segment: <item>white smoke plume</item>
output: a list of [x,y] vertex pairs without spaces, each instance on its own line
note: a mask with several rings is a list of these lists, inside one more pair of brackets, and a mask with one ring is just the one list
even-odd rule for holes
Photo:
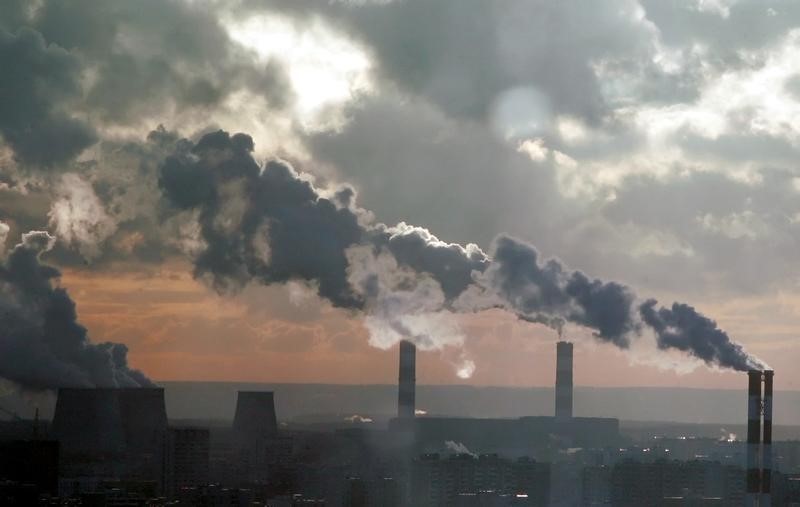
[[457,442],[450,440],[444,441],[444,443],[447,450],[455,454],[468,455],[477,458],[477,454],[473,453],[464,443]]

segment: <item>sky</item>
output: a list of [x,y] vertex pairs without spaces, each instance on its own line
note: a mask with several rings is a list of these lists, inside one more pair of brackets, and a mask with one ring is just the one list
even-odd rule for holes
[[617,0],[587,3],[526,0],[256,0],[8,1],[0,3],[0,180],[0,317],[0,377],[34,389],[80,384],[145,384],[147,379],[359,383],[388,383],[396,381],[396,343],[402,337],[418,341],[419,383],[551,386],[558,335],[576,342],[575,383],[594,386],[670,386],[744,388],[743,369],[756,364],[776,369],[776,389],[800,389],[795,330],[800,326],[800,290],[796,262],[800,232],[800,5],[790,0]]

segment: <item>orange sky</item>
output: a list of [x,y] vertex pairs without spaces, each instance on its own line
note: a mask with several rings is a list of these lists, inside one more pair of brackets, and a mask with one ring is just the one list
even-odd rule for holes
[[[219,296],[191,277],[188,265],[171,264],[150,270],[115,268],[113,273],[65,270],[62,282],[76,301],[80,321],[88,327],[93,341],[111,340],[126,343],[130,348],[130,362],[156,380],[193,380],[354,383],[392,383],[396,381],[396,350],[384,351],[368,346],[368,336],[358,317],[322,304],[315,298],[301,298],[296,304],[285,287],[252,287],[235,296]],[[524,386],[550,386],[554,378],[555,333],[542,326],[521,322],[499,310],[461,317],[460,323],[467,337],[465,352],[478,366],[472,379],[465,381],[456,377],[453,364],[461,352],[453,349],[418,354],[418,383],[429,383]],[[569,338],[575,340],[575,383],[588,386],[668,386],[742,388],[745,381],[741,374],[713,371],[701,366],[682,374],[653,364],[653,358],[675,361],[684,368],[687,363],[682,356],[657,353],[638,345],[632,353],[624,353],[609,345],[596,343],[585,331],[569,330]],[[724,305],[701,308],[716,318],[725,329],[751,337],[750,349],[777,369],[776,389],[800,388],[800,375],[794,372],[800,353],[791,343],[798,306],[793,299],[781,295],[784,306],[759,301],[731,301]],[[767,307],[778,312],[770,329],[755,328],[755,317]]]

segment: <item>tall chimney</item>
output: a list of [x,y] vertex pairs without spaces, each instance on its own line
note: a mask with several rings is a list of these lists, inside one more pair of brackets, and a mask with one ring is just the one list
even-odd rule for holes
[[557,346],[556,381],[555,394],[555,418],[571,418],[573,414],[573,346],[572,342],[558,341]]
[[401,340],[399,347],[399,376],[398,399],[398,418],[405,419],[409,419],[415,417],[415,373],[416,345],[407,340]]
[[771,442],[772,438],[772,415],[773,381],[774,371],[770,370],[763,371],[764,379],[763,427],[763,433],[761,491],[761,500],[760,507],[771,507],[771,480],[772,458]]
[[751,507],[758,505],[758,499],[760,491],[760,485],[759,452],[761,432],[760,423],[761,399],[761,386],[762,372],[758,370],[748,370],[748,377],[748,416],[746,480],[747,483],[745,505]]

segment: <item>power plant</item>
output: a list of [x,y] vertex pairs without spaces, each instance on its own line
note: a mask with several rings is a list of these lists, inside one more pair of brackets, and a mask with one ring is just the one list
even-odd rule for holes
[[772,430],[773,382],[774,372],[770,370],[749,370],[748,375],[748,408],[746,478],[746,507],[771,507],[772,503],[771,493],[772,479]]
[[404,430],[413,429],[413,447],[420,452],[432,452],[438,449],[444,441],[453,440],[460,442],[477,452],[502,452],[508,455],[532,455],[553,444],[554,439],[568,447],[594,447],[617,443],[619,439],[619,420],[614,418],[573,417],[573,343],[560,340],[556,346],[555,412],[553,416],[525,416],[517,418],[485,418],[425,416],[414,418],[415,382],[415,357],[416,347],[408,341],[401,341],[399,351],[398,417],[389,423],[392,430]]
[[[189,505],[236,501],[240,504],[271,498],[291,485],[314,506],[314,499],[325,499],[325,504],[346,507],[357,505],[479,505],[479,497],[495,498],[503,506],[608,505],[622,507],[645,505],[744,505],[751,507],[786,505],[786,454],[779,450],[781,473],[773,473],[772,420],[774,371],[748,370],[748,408],[747,443],[709,439],[716,445],[726,445],[724,453],[707,459],[695,448],[701,440],[655,437],[638,449],[621,432],[617,418],[576,417],[573,412],[573,343],[564,340],[556,342],[553,415],[494,418],[415,415],[416,345],[404,340],[398,347],[397,413],[386,429],[343,423],[330,429],[278,425],[273,391],[238,390],[231,425],[199,426],[191,420],[168,426],[163,388],[60,388],[52,426],[53,441],[18,442],[0,447],[10,456],[0,463],[4,476],[25,480],[36,475],[35,466],[43,468],[38,490],[71,498],[124,489],[147,498],[168,497]],[[5,500],[0,482],[0,505]],[[12,459],[25,465],[12,466]]]

